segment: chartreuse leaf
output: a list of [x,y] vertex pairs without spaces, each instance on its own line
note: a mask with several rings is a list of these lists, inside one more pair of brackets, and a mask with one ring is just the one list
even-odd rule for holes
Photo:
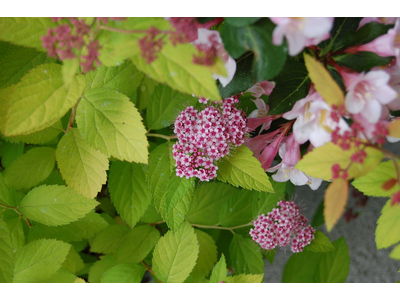
[[86,283],[84,279],[80,278],[77,277],[75,281],[72,283]]
[[53,276],[59,269],[65,260],[70,249],[71,245],[63,242],[51,239],[42,239],[29,243],[16,253],[15,259],[14,278],[14,282],[19,283],[33,283],[44,282]]
[[28,235],[28,240],[30,241],[42,238],[56,238],[67,242],[80,241],[91,238],[109,226],[105,219],[104,219],[98,214],[94,212],[90,212],[84,217],[78,220],[67,225],[60,226],[54,227],[47,226],[40,224],[35,224],[32,226]]
[[208,276],[213,268],[214,265],[217,261],[217,247],[212,237],[206,233],[200,230],[195,229],[195,231],[199,245],[199,253],[198,257],[197,262],[191,273],[195,280],[199,280]]
[[179,44],[174,46],[168,41],[166,45],[164,45],[156,60],[148,64],[145,58],[142,57],[140,53],[131,56],[132,61],[140,70],[149,75],[155,80],[168,85],[172,88],[183,93],[192,94],[209,98],[212,100],[219,100],[220,98],[218,90],[215,81],[212,76],[212,72],[210,68],[193,63],[193,55],[197,53],[196,48],[190,44]]
[[10,105],[11,98],[13,94],[15,88],[15,84],[10,86],[2,89],[0,89],[0,133],[4,134],[5,130],[6,120],[7,122],[7,116]]
[[230,245],[229,249],[233,267],[236,274],[260,274],[264,272],[264,261],[261,253],[259,250],[258,245],[253,242],[250,238],[246,238],[238,234],[235,234]]
[[196,235],[193,228],[189,223],[184,222],[174,234],[170,231],[159,240],[154,250],[152,263],[153,270],[160,281],[168,283],[180,283],[184,282],[194,268],[198,257],[199,247]]
[[388,135],[393,137],[400,138],[400,119],[395,119],[395,120],[391,122],[387,125],[387,129],[389,132],[389,134]]
[[396,172],[392,161],[385,161],[377,165],[375,169],[363,176],[355,179],[351,184],[360,191],[367,195],[371,196],[380,197],[389,197],[397,191],[399,190],[399,186],[396,184],[388,190],[382,188],[383,184],[389,180],[396,178]]
[[73,274],[75,274],[79,271],[84,268],[84,263],[81,257],[80,256],[73,247],[71,247],[69,252],[64,262],[63,261],[62,267],[69,272]]
[[8,167],[4,173],[4,179],[6,184],[17,189],[28,189],[38,184],[49,176],[54,168],[55,160],[55,151],[53,148],[45,147],[38,147],[30,150],[18,158]]
[[113,254],[116,250],[119,245],[124,238],[130,231],[125,225],[112,225],[108,227],[104,230],[98,234],[92,239],[89,241],[91,246],[90,251],[92,252],[108,254]]
[[151,195],[148,189],[145,180],[145,175],[143,169],[139,164],[119,161],[114,161],[111,165],[109,179],[109,189],[111,198],[118,212],[125,221],[132,227],[137,223],[151,203]]
[[100,283],[103,275],[106,271],[117,265],[115,258],[113,255],[109,255],[101,257],[101,260],[95,262],[92,266],[89,271],[88,281],[91,283]]
[[188,94],[183,94],[172,89],[168,86],[159,84],[155,89],[151,96],[150,101],[148,105],[146,117],[147,123],[147,128],[150,130],[154,130],[159,129],[170,126],[172,124],[173,124],[178,112],[186,106],[194,105],[197,101],[199,99]]
[[221,254],[221,257],[217,264],[214,267],[211,274],[210,279],[210,283],[219,283],[222,281],[226,281],[227,275],[227,267],[225,258],[224,254]]
[[377,249],[386,248],[400,241],[400,205],[396,205],[392,206],[391,203],[392,199],[389,199],[383,208],[380,216],[377,222],[377,227],[375,233],[375,240],[377,245]]
[[67,270],[61,267],[54,276],[53,276],[45,283],[74,283],[77,278],[74,274],[71,273]]
[[101,87],[118,91],[129,97],[133,94],[143,80],[144,76],[142,72],[138,71],[136,67],[130,61],[126,61],[119,66],[113,67],[107,67],[103,65],[97,69],[86,74],[86,87],[89,89],[101,88]]
[[[84,77],[81,75],[75,76],[68,88],[65,86],[60,65],[54,63],[40,65],[22,78],[21,82],[17,84],[11,98],[5,126],[5,136],[26,135],[46,128],[52,125],[68,112],[67,111],[74,106],[84,89],[85,85]],[[32,94],[32,90],[38,91]]]
[[97,206],[98,202],[93,200],[88,199],[79,195],[74,191],[65,186],[59,186],[55,185],[51,186],[42,185],[33,189],[26,195],[18,206],[18,210],[26,217],[34,221],[50,226],[64,225],[76,221],[84,216]]
[[11,237],[11,242],[13,253],[14,253],[20,249],[25,245],[25,239],[24,226],[25,220],[22,219],[16,212],[11,210],[7,210],[0,214],[0,219],[1,219],[5,222],[8,227],[9,233],[10,239]]
[[32,48],[27,47],[23,47],[15,45],[5,42],[0,42],[0,50],[1,54],[0,63],[0,67],[2,71],[0,75],[0,90],[11,85],[18,83],[23,76],[38,65],[46,63],[55,62],[56,59],[47,56],[47,54],[43,52],[39,52]]
[[230,283],[262,283],[264,275],[265,274],[239,274],[239,275],[227,277],[227,282]]
[[324,205],[324,217],[326,226],[328,232],[332,230],[333,227],[337,222],[341,216],[347,203],[349,190],[349,186],[348,181],[341,178],[338,178],[331,183],[328,187],[325,192]]
[[106,183],[107,177],[106,171],[108,168],[108,160],[106,156],[93,148],[83,139],[79,129],[73,128],[62,137],[57,147],[56,154],[57,162],[62,176],[68,185],[80,194],[88,198],[93,199],[101,189],[102,185]]
[[77,73],[79,69],[79,59],[77,58],[73,58],[75,59],[65,60],[63,61],[62,70],[63,79],[66,86],[69,86],[71,83],[74,77]]
[[32,133],[27,135],[21,135],[9,137],[4,137],[4,139],[13,143],[20,143],[20,142],[28,144],[45,144],[51,141],[57,137],[60,133],[64,131],[61,121],[60,120],[51,126],[37,132]]
[[400,245],[397,245],[392,251],[389,256],[389,257],[393,259],[400,260]]
[[[304,155],[302,159],[297,164],[295,167],[310,176],[323,179],[324,180],[332,180],[332,172],[331,167],[336,163],[340,165],[341,169],[346,169],[351,162],[351,156],[358,150],[353,148],[345,151],[331,142],[314,149],[310,152]],[[375,168],[378,163],[382,160],[383,156],[382,152],[367,146],[365,149],[367,156],[362,164],[352,164],[348,170],[348,179],[356,178],[366,174]]]
[[101,283],[140,283],[144,275],[146,268],[141,264],[125,263],[123,264],[119,264],[113,267],[105,272],[104,273],[101,278]]
[[146,131],[143,125],[141,116],[132,102],[130,102],[128,97],[117,91],[107,89],[103,87],[86,91],[83,98],[78,105],[76,120],[83,137],[88,141],[91,146],[109,156],[113,156],[121,160],[126,160],[130,162],[147,163],[148,157],[148,143],[145,135]]
[[16,18],[2,17],[0,20],[0,40],[7,41],[19,45],[35,48],[43,51],[41,37],[46,35],[49,28],[57,27],[57,24],[51,21],[51,18],[30,18],[32,17]]
[[230,156],[222,158],[218,164],[218,168],[217,179],[237,187],[239,186],[247,189],[265,192],[274,192],[273,188],[268,176],[261,167],[261,163],[253,156],[251,151],[244,144],[234,151]]
[[0,204],[6,205],[9,206],[15,206],[19,203],[17,203],[19,196],[18,198],[18,193],[12,188],[6,185],[4,178],[3,173],[0,173]]
[[283,273],[282,282],[287,283],[343,283],[345,282],[349,272],[350,259],[348,247],[343,237],[341,237],[333,242],[333,246],[338,250],[325,253],[320,253],[308,251],[293,254],[286,263]]
[[325,234],[318,230],[314,233],[314,238],[309,245],[304,248],[308,250],[315,252],[320,252],[324,253],[326,252],[335,251],[336,249],[333,245],[329,240],[329,239]]
[[160,235],[159,231],[153,227],[148,225],[142,225],[134,228],[127,234],[124,237],[117,248],[115,253],[116,261],[119,263],[138,263],[142,261],[154,247],[159,239]]
[[0,283],[11,283],[13,280],[13,270],[14,266],[13,257],[13,248],[9,229],[5,221],[0,219]]
[[343,92],[324,66],[314,58],[304,53],[305,64],[309,73],[311,80],[314,84],[316,90],[329,105],[335,105],[338,107],[344,103],[344,96]]

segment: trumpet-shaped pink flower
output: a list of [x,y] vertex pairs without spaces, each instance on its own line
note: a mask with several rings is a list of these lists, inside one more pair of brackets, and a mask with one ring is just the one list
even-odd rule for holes
[[289,55],[294,56],[300,53],[303,49],[305,47],[318,44],[322,41],[330,37],[330,31],[333,25],[334,18],[330,17],[310,17],[300,18],[278,17],[277,16],[269,19],[277,25],[273,32],[273,45],[282,45],[284,35],[287,39]]

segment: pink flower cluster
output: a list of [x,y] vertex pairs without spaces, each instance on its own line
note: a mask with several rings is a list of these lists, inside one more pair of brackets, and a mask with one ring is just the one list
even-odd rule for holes
[[264,214],[260,215],[254,222],[254,227],[256,228],[250,230],[250,234],[254,241],[260,245],[264,249],[271,250],[278,246],[284,247],[291,244],[291,250],[295,253],[302,252],[304,247],[309,244],[314,238],[315,229],[309,225],[306,224],[308,220],[302,215],[300,213],[299,207],[292,201],[286,201],[282,200],[277,204],[278,208],[275,208],[265,216]]
[[239,102],[237,97],[233,96],[222,101],[222,103],[214,102],[207,105],[207,100],[203,98],[199,98],[199,102],[206,105],[204,109],[199,111],[191,106],[182,111],[177,118],[174,125],[174,131],[179,141],[173,147],[173,155],[176,162],[176,175],[180,177],[187,176],[185,178],[196,177],[203,181],[208,181],[216,177],[218,167],[213,163],[230,153],[231,146],[237,147],[243,144],[246,131],[246,124],[247,118],[243,111],[236,108],[235,104]]

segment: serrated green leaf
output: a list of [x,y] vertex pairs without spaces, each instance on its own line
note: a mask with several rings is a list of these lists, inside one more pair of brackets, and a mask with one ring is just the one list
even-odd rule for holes
[[18,189],[28,189],[35,186],[48,177],[54,168],[55,160],[55,151],[53,148],[45,147],[38,147],[30,150],[18,158],[8,167],[4,173],[4,182],[11,187]]
[[12,85],[3,89],[0,89],[0,131],[2,134],[1,136],[2,138],[5,131],[5,126],[6,124],[8,111],[10,107],[10,102],[16,85]]
[[389,256],[389,257],[393,259],[400,260],[400,245],[397,245],[391,252]]
[[108,161],[107,156],[92,148],[83,138],[79,130],[75,128],[64,134],[57,147],[56,154],[57,162],[62,176],[68,185],[70,187],[80,194],[91,199],[95,198],[98,193],[106,182],[107,178],[106,170],[108,170]]
[[222,281],[226,281],[227,275],[227,269],[226,262],[224,254],[221,254],[221,258],[220,259],[213,269],[211,275],[210,279],[210,283],[219,283]]
[[209,274],[213,268],[214,265],[217,261],[217,247],[212,237],[206,233],[200,230],[195,229],[195,231],[199,245],[199,253],[196,265],[195,266],[190,274],[196,279],[198,280],[202,278],[208,277]]
[[98,261],[93,264],[89,271],[88,281],[91,283],[100,283],[103,275],[106,271],[117,265],[117,264],[113,255],[107,255],[109,256],[104,256],[100,258],[102,259]]
[[261,167],[261,163],[253,156],[251,151],[244,144],[234,151],[230,156],[222,158],[219,162],[218,165],[217,179],[231,184],[237,187],[239,186],[247,189],[265,192],[274,192],[273,188],[268,176]]
[[153,80],[149,77],[145,76],[138,89],[137,90],[137,95],[136,99],[132,99],[132,101],[138,109],[140,111],[141,111],[147,108],[148,102],[151,98],[152,93],[154,92],[155,88],[159,83]]
[[101,283],[140,283],[145,273],[146,269],[143,265],[139,264],[127,263],[119,264],[106,271],[101,278]]
[[377,222],[377,227],[375,233],[375,240],[377,245],[377,249],[386,248],[400,241],[400,205],[396,205],[392,206],[391,203],[392,199],[389,199],[383,208],[380,216]]
[[9,137],[4,137],[5,140],[15,143],[17,143],[21,142],[27,144],[39,144],[39,145],[48,143],[57,137],[60,133],[64,131],[61,121],[60,120],[51,126],[37,132],[32,133],[27,135],[21,135]]
[[396,183],[390,190],[385,190],[381,187],[385,182],[393,178],[396,178],[396,172],[392,161],[386,161],[378,164],[372,171],[361,177],[355,179],[351,184],[360,191],[367,195],[371,196],[380,197],[389,197],[399,190],[399,187]]
[[111,225],[104,230],[98,234],[92,239],[90,241],[90,247],[91,245],[90,251],[98,253],[111,254],[115,253],[116,250],[121,242],[124,238],[130,231],[126,226],[122,225]]
[[49,226],[55,226],[68,224],[77,220],[83,217],[93,209],[94,209],[99,202],[88,199],[79,195],[74,191],[64,186],[48,186],[42,185],[31,190],[23,199],[17,208],[23,215],[32,220]]
[[232,261],[232,265],[234,269],[236,274],[260,274],[264,272],[264,261],[261,253],[259,250],[258,245],[253,242],[250,238],[245,238],[239,234],[235,234],[233,238],[229,248]]
[[0,204],[6,205],[9,206],[15,206],[18,204],[17,201],[19,197],[17,191],[10,187],[5,184],[3,173],[0,173]]
[[64,83],[68,86],[70,85],[74,77],[78,71],[79,67],[79,59],[77,58],[73,58],[75,59],[64,60],[63,63],[62,68],[62,72]]
[[160,237],[159,231],[153,227],[148,225],[142,225],[134,228],[127,234],[125,236],[118,246],[115,255],[117,263],[138,263],[142,261],[148,254],[153,248],[156,244]]
[[83,98],[78,105],[76,120],[83,137],[88,141],[91,146],[109,156],[113,156],[121,160],[126,160],[130,162],[147,163],[148,159],[148,142],[145,135],[146,131],[143,125],[141,116],[129,98],[117,91],[111,90],[104,88],[98,88],[86,91]]
[[262,283],[264,275],[265,274],[239,274],[239,275],[227,277],[227,282],[230,283]]
[[62,268],[73,274],[75,274],[79,271],[84,268],[84,263],[81,257],[80,256],[72,246],[65,260],[62,265]]
[[266,193],[258,192],[256,195],[257,199],[253,206],[253,214],[254,218],[260,215],[269,213],[272,209],[276,207],[277,203],[281,200],[285,198],[286,188],[289,184],[286,182],[278,182],[272,181],[272,185],[275,193]]
[[306,246],[305,249],[315,252],[320,252],[324,253],[326,252],[335,251],[336,249],[325,234],[318,230],[314,233],[314,238],[309,245]]
[[262,17],[224,17],[225,21],[229,24],[236,27],[241,27],[245,26],[250,25],[258,21]]
[[24,46],[32,47],[37,49],[43,51],[44,49],[42,45],[41,37],[46,35],[49,28],[57,27],[57,24],[51,21],[51,18],[34,18],[30,17],[18,18],[2,17],[0,20],[0,39],[4,41],[12,42],[12,43]]
[[16,212],[9,210],[4,212],[3,212],[1,217],[0,218],[1,219],[7,224],[11,241],[13,253],[14,253],[20,249],[25,245],[25,239],[24,226],[23,222],[25,222]]
[[71,245],[60,241],[48,239],[42,239],[29,243],[16,253],[15,259],[14,278],[14,282],[19,283],[26,283],[43,282],[49,279],[58,271],[66,257],[71,247]]
[[196,48],[190,44],[179,44],[174,47],[169,41],[163,48],[159,54],[158,52],[158,58],[151,63],[147,63],[145,58],[142,57],[140,53],[131,56],[132,61],[140,70],[149,75],[155,80],[167,84],[172,88],[183,93],[193,94],[214,100],[219,100],[220,98],[219,93],[211,72],[210,68],[193,63],[193,55],[196,54]]
[[9,229],[5,221],[0,219],[0,283],[11,283],[13,280],[13,271],[14,265],[13,248]]
[[111,199],[122,218],[133,228],[143,215],[151,201],[151,196],[146,184],[144,171],[141,166],[135,163],[117,161],[111,163],[109,181],[109,187]]
[[98,214],[94,212],[90,212],[84,217],[76,221],[66,225],[55,227],[46,226],[41,224],[35,224],[32,226],[28,235],[28,240],[30,241],[41,238],[56,238],[68,242],[75,241],[79,241],[91,238],[96,234],[100,232],[110,225]]
[[60,268],[55,275],[50,278],[47,282],[48,283],[74,283],[77,279],[77,277],[76,276],[65,269],[64,268]]
[[347,67],[357,72],[369,71],[373,68],[379,66],[388,65],[393,58],[394,57],[382,57],[372,52],[358,52],[354,54],[346,54],[348,53],[337,55],[332,57],[339,65]]
[[184,222],[174,234],[170,231],[159,240],[155,248],[153,255],[153,270],[157,276],[162,282],[171,283],[179,283],[184,282],[194,268],[198,257],[199,247],[196,235],[193,228],[189,223]]
[[[68,110],[73,107],[84,90],[85,83],[83,75],[75,76],[68,88],[64,84],[62,73],[62,67],[54,63],[40,65],[24,76],[21,81],[16,86],[11,98],[5,126],[5,136],[26,135],[46,128],[52,125],[68,112]],[[40,92],[32,93],[32,89]]]

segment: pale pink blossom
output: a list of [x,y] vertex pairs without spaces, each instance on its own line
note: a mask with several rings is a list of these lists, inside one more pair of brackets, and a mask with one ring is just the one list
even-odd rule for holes
[[312,45],[316,45],[330,37],[330,31],[333,25],[334,18],[330,17],[308,17],[300,18],[278,17],[272,17],[271,20],[277,25],[273,32],[273,45],[281,45],[283,42],[283,37],[285,36],[287,40],[289,55],[294,56],[300,53],[304,48]]
[[247,90],[245,93],[249,92],[250,93],[256,98],[260,98],[262,94],[263,95],[270,95],[272,92],[275,86],[275,84],[274,82],[270,82],[266,80],[258,83],[257,83]]
[[394,24],[396,20],[396,17],[365,17],[360,21],[358,29],[359,28],[363,26],[368,23],[373,22],[375,22],[383,24]]
[[236,63],[234,59],[230,56],[224,48],[222,40],[218,31],[205,29],[206,28],[198,28],[198,38],[192,44],[197,45],[202,44],[208,46],[216,45],[218,57],[221,58],[224,63],[225,68],[228,76],[224,76],[213,74],[213,78],[220,81],[220,82],[224,88],[232,79],[235,73],[236,69]]

